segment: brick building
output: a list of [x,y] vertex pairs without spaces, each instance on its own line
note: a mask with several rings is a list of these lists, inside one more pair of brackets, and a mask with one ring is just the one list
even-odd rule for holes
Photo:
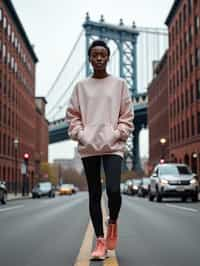
[[178,162],[184,162],[190,165],[193,172],[197,172],[200,176],[200,0],[176,0],[173,5],[166,20],[166,25],[168,26],[169,36],[169,117],[170,137],[169,146],[171,159]]
[[148,88],[148,116],[149,138],[149,156],[150,160],[149,162],[152,166],[158,163],[161,158],[168,160],[169,158],[169,131],[168,108],[168,52],[166,51],[159,63],[154,66],[154,77]]
[[[23,161],[23,154],[26,152],[30,154],[29,167],[29,183],[33,182],[38,154],[40,159],[47,160],[48,140],[48,124],[44,117],[44,113],[38,111],[39,109],[35,102],[35,67],[38,60],[31,45],[21,22],[11,1],[9,0],[0,0],[0,179],[6,180],[8,184],[12,184],[9,188],[10,192],[13,190],[13,181],[17,182],[18,191],[20,191],[22,182],[21,173],[21,164]],[[46,107],[44,100],[41,109]],[[43,132],[42,136],[39,132]]]

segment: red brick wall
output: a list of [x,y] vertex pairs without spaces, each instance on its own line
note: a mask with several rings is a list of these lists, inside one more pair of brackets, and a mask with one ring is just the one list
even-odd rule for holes
[[[199,126],[200,120],[200,99],[199,95],[198,82],[200,87],[200,64],[196,64],[197,57],[196,54],[197,49],[200,49],[200,1],[191,1],[183,0],[171,10],[171,18],[168,22],[169,36],[169,107],[170,147],[170,157],[179,162],[188,162],[194,172],[196,172],[200,175],[200,130]],[[198,155],[197,158],[193,158],[193,154]],[[189,2],[194,2],[190,7]]]
[[[43,135],[48,135],[48,130],[44,117],[37,118],[35,99],[35,68],[36,60],[31,53],[27,43],[21,33],[19,26],[16,22],[16,18],[13,18],[12,13],[9,9],[5,1],[0,0],[0,5],[0,179],[4,179],[9,183],[16,179],[16,156],[17,154],[17,177],[19,184],[21,181],[20,167],[23,160],[23,154],[27,151],[30,155],[29,169],[33,178],[35,170],[36,139],[40,137],[37,132],[37,127],[36,120],[39,119],[39,128],[41,129],[42,135],[41,139],[42,141],[41,148],[44,153],[44,158],[46,159],[48,155],[48,143],[42,139],[44,139]],[[17,137],[19,141],[19,146],[16,155],[15,151],[13,141]]]
[[[166,53],[159,64],[156,69],[156,75],[152,81],[148,88],[148,115],[149,137],[150,142],[149,145],[149,152],[150,164],[153,165],[159,162],[160,159],[163,155],[167,161],[169,156],[168,152],[169,140],[169,134],[168,111],[168,70],[167,53]],[[161,138],[165,138],[166,142],[163,146],[159,143]]]

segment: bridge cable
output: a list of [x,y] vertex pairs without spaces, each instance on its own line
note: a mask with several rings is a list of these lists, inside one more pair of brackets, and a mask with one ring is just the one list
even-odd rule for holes
[[48,98],[50,94],[53,90],[55,87],[55,86],[63,72],[65,68],[72,56],[81,38],[84,31],[85,30],[81,30],[81,32],[79,34],[77,39],[72,48],[70,53],[61,69],[52,85],[46,95],[46,98]]
[[[52,114],[52,112],[63,98],[72,86],[73,84],[76,80],[84,68],[85,66],[85,61],[81,66],[79,70],[77,72],[75,76],[71,82],[70,83],[66,90],[64,92],[57,101],[56,103],[50,110],[47,114],[47,117],[51,112]],[[60,108],[59,112],[61,110]],[[58,113],[57,111],[56,115]]]

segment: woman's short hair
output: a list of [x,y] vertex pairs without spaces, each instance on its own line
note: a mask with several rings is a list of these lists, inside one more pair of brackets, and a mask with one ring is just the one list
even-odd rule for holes
[[96,40],[94,41],[93,41],[89,47],[88,51],[88,55],[90,58],[92,48],[96,47],[97,46],[101,46],[107,49],[108,53],[108,56],[110,56],[110,50],[106,43],[102,40]]

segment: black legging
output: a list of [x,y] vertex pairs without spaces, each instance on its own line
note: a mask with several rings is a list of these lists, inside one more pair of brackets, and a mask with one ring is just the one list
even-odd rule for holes
[[93,156],[82,158],[83,163],[88,185],[89,195],[89,209],[92,222],[94,227],[95,233],[97,237],[104,235],[103,230],[103,223],[101,205],[101,197],[102,193],[101,180],[101,158],[103,162],[104,171],[106,176],[106,190],[108,198],[108,203],[109,213],[110,219],[115,221],[118,217],[121,205],[120,181],[121,175],[121,170],[122,158],[118,155],[102,155],[100,156]]

